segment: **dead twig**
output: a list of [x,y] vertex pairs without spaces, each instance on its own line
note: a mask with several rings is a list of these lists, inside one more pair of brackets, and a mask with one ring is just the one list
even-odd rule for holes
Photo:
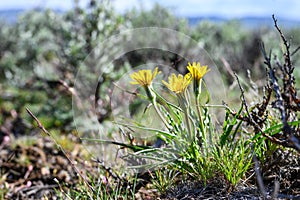
[[300,46],[299,46],[291,53],[291,57],[292,56],[298,52],[300,48]]
[[261,174],[259,164],[255,154],[253,154],[253,159],[255,166],[255,171],[257,179],[257,182],[261,193],[264,199],[267,199],[268,198],[267,193],[265,189],[264,183],[263,182],[263,178]]
[[277,30],[278,31],[283,42],[285,47],[286,47],[285,60],[287,62],[288,66],[292,66],[290,56],[290,50],[289,52],[290,45],[286,39],[282,31],[279,27],[277,23],[277,19],[276,19],[274,14],[273,13],[272,18],[274,22],[274,25]]
[[[242,117],[242,121],[243,120],[247,122],[254,127],[255,131],[255,132],[260,133],[265,137],[272,142],[276,144],[283,145],[287,145],[283,142],[285,141],[282,141],[265,133],[255,120],[254,120],[252,115],[249,110],[248,105],[246,101],[244,93],[246,93],[245,92],[242,86],[236,73],[235,74],[241,93],[241,98],[242,102],[245,107],[245,108],[247,115],[246,117]],[[291,147],[293,147],[292,145]]]

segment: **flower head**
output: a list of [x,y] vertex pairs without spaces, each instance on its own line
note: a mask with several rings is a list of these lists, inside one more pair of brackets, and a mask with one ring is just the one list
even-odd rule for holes
[[193,80],[193,85],[194,91],[196,98],[198,98],[201,92],[201,81],[203,77],[209,70],[208,68],[207,70],[207,64],[206,66],[202,66],[201,67],[200,62],[193,62],[193,64],[192,65],[189,61],[187,68],[192,76],[194,81]]
[[137,72],[132,73],[130,76],[134,81],[129,82],[132,84],[138,84],[144,87],[147,87],[151,85],[154,78],[160,73],[162,72],[158,71],[158,67],[156,67],[153,72],[150,70],[140,70]]
[[200,81],[205,74],[209,71],[211,70],[207,69],[207,65],[203,66],[200,65],[200,62],[193,62],[192,65],[189,61],[187,68],[191,74],[194,80],[196,81]]
[[184,76],[180,74],[177,76],[173,73],[168,79],[169,83],[168,83],[165,81],[164,80],[162,81],[169,89],[170,90],[177,94],[185,92],[188,86],[191,82],[192,78],[190,73],[189,73]]

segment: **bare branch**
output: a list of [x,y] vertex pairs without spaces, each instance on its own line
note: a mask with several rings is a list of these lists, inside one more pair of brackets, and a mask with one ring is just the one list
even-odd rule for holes
[[259,165],[258,160],[256,157],[255,153],[253,156],[253,160],[255,165],[255,173],[257,178],[257,182],[261,193],[264,199],[265,198],[266,200],[267,196],[267,193],[265,189],[264,183],[263,182],[263,178],[261,174]]
[[[295,146],[293,141],[293,143],[289,143],[289,142],[284,140],[280,140],[265,133],[255,120],[254,120],[252,115],[249,110],[248,105],[245,98],[244,91],[243,87],[241,85],[238,77],[236,73],[235,74],[236,78],[240,89],[241,93],[242,102],[245,107],[246,113],[247,113],[247,117],[245,117],[241,118],[245,121],[246,121],[251,125],[252,125],[258,134],[258,132],[260,133],[269,140],[273,143],[288,147],[296,149],[299,153],[300,152],[300,148],[299,150],[296,145]],[[289,126],[285,127],[284,125],[283,131],[288,131],[290,132],[290,130],[288,130]],[[286,130],[285,129],[286,127]],[[290,139],[289,140],[290,142]]]
[[285,58],[287,62],[288,66],[292,67],[290,66],[292,66],[291,63],[290,54],[290,50],[289,52],[290,45],[286,39],[282,31],[279,27],[277,23],[277,18],[276,20],[274,13],[272,16],[274,23],[275,28],[276,28],[279,33],[282,40],[286,48]]
[[291,53],[291,57],[292,56],[297,53],[300,48],[300,46],[299,46]]

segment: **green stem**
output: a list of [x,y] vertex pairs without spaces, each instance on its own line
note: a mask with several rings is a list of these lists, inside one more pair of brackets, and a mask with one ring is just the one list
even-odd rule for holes
[[144,88],[146,91],[146,93],[154,108],[156,112],[164,124],[167,128],[168,130],[172,130],[172,127],[170,126],[162,115],[159,109],[158,108],[157,104],[156,95],[152,87],[153,86],[145,86]]
[[193,138],[191,130],[191,126],[189,120],[188,109],[186,109],[184,110],[186,122],[189,135],[190,137],[191,135],[191,140]]
[[200,125],[200,130],[202,134],[203,140],[205,140],[204,124],[203,122],[202,115],[200,108],[199,100],[199,96],[196,96],[196,108],[199,119]]
[[152,99],[152,103],[156,112],[164,124],[167,128],[168,130],[172,130],[172,127],[170,126],[162,115],[158,107],[157,108],[157,103],[155,99]]
[[188,136],[190,136],[190,139],[193,139],[194,138],[194,134],[192,135],[193,132],[192,131],[189,119],[190,115],[189,117],[189,105],[188,98],[186,96],[186,92],[183,94],[178,94],[178,98],[180,102],[180,104],[184,113],[185,117],[186,125],[187,126]]

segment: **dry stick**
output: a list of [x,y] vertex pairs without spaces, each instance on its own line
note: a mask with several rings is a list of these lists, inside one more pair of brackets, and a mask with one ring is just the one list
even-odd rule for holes
[[255,164],[255,171],[256,175],[259,188],[263,196],[263,198],[267,198],[267,193],[265,189],[264,182],[263,184],[263,179],[261,173],[259,169],[260,168],[259,165],[258,161],[254,152],[253,153],[253,160]]
[[248,107],[247,103],[245,99],[244,90],[240,83],[239,79],[236,73],[235,72],[235,76],[237,80],[237,82],[239,86],[239,88],[241,92],[241,96],[243,105],[245,106],[246,112],[248,116],[249,120],[248,122],[260,131],[262,135],[271,141],[271,142],[282,145],[284,144],[284,142],[279,140],[276,138],[270,136],[265,133],[257,123],[253,120],[252,115],[251,115],[249,110]]
[[73,95],[77,97],[78,96],[74,88],[68,85],[64,80],[60,79],[58,82],[64,87],[65,87],[65,89]]
[[286,52],[285,54],[287,63],[290,68],[292,66],[290,56],[290,50],[289,52],[290,45],[286,39],[284,35],[281,30],[277,24],[277,19],[276,19],[274,14],[273,13],[272,18],[274,22],[274,25],[277,30],[278,31],[283,42],[285,47],[286,47]]
[[[254,126],[256,128],[261,132],[263,136],[267,138],[271,141],[278,144],[284,144],[284,142],[270,136],[264,133],[260,126],[253,120],[252,116],[249,111],[247,103],[245,99],[244,92],[244,90],[240,83],[240,82],[236,73],[235,72],[235,76],[237,80],[237,82],[241,91],[241,94],[242,102],[244,105],[247,113],[249,117],[250,121]],[[262,179],[262,177],[260,173],[259,168],[258,162],[256,157],[254,153],[253,157],[255,164],[255,171],[257,175],[257,179],[259,186],[260,190],[265,198],[267,197],[266,190],[265,192],[264,185]],[[295,141],[293,141],[295,146],[293,146],[291,147],[299,151],[300,153],[299,143]],[[290,138],[293,139],[296,138],[294,137]]]
[[274,184],[274,190],[272,195],[272,199],[276,199],[278,196],[280,188],[280,184],[279,181],[276,180]]
[[94,190],[90,184],[88,182],[86,178],[80,171],[76,166],[74,162],[71,159],[64,149],[61,146],[55,139],[51,133],[45,129],[45,128],[35,115],[31,112],[29,108],[26,108],[26,110],[31,117],[37,122],[39,128],[51,138],[55,143],[58,148],[66,157],[71,164],[73,168],[76,172],[82,179],[91,191],[92,193]]
[[300,46],[299,46],[291,53],[291,57],[292,56],[298,52],[299,49],[300,51]]
[[[277,99],[275,107],[276,108],[280,111],[281,115],[281,120],[283,124],[283,132],[287,134],[289,138],[288,138],[293,145],[291,145],[286,142],[278,140],[279,141],[281,145],[293,148],[299,152],[300,152],[300,144],[298,139],[292,134],[292,130],[287,121],[287,115],[285,109],[278,82],[271,64],[271,51],[269,57],[266,53],[264,46],[261,46],[261,48],[265,61],[264,63],[267,65],[269,72],[269,76],[271,84],[272,84],[276,99]],[[284,36],[282,36],[284,39],[285,40]],[[288,45],[286,48],[288,49]],[[270,137],[274,139],[276,138]],[[280,30],[281,29],[277,30],[280,31]],[[288,59],[289,61],[289,56]]]
[[281,119],[283,123],[284,127],[283,128],[283,132],[287,134],[290,140],[294,146],[292,147],[299,151],[300,153],[300,145],[298,139],[292,134],[292,130],[290,126],[288,125],[286,113],[284,107],[283,100],[281,96],[279,86],[277,80],[277,78],[275,77],[273,69],[270,69],[270,77],[272,80],[276,98],[277,99],[277,103],[276,108],[280,111],[281,115]]
[[[279,33],[282,40],[286,49],[286,51],[284,54],[285,61],[284,66],[284,68],[281,68],[281,69],[284,74],[284,79],[283,77],[284,85],[284,92],[289,93],[291,93],[293,101],[300,107],[300,100],[296,95],[294,86],[295,84],[295,80],[292,74],[294,70],[294,69],[293,65],[292,67],[291,56],[298,51],[299,47],[291,54],[290,51],[290,44],[289,44],[281,30],[277,24],[277,20],[275,18],[273,14],[272,16],[275,27]],[[299,104],[297,103],[298,101],[299,103]]]
[[300,46],[298,46],[291,54],[290,51],[290,45],[287,41],[281,30],[278,26],[277,24],[277,20],[275,19],[274,14],[272,17],[276,28],[280,35],[282,40],[283,41],[286,48],[285,59],[285,63],[287,63],[287,65],[284,65],[288,67],[288,75],[289,79],[288,80],[289,86],[289,90],[292,94],[293,99],[295,103],[296,103],[299,108],[300,106],[300,100],[296,95],[296,91],[294,87],[295,83],[294,77],[290,74],[293,72],[294,68],[292,65],[290,57],[297,53],[300,48]]
[[[285,60],[285,68],[282,68],[281,66],[281,70],[285,73],[287,73],[287,76],[284,77],[288,77],[287,79],[285,78],[285,81],[289,84],[284,84],[284,91],[287,92],[291,92],[294,102],[296,103],[299,108],[300,106],[300,100],[296,95],[296,91],[294,87],[295,83],[295,80],[292,74],[294,70],[294,67],[292,66],[291,57],[292,56],[300,49],[300,46],[295,49],[291,54],[290,51],[290,45],[287,41],[284,35],[281,30],[277,24],[277,20],[275,18],[273,14],[272,17],[275,25],[275,27],[279,33],[282,40],[286,49],[286,53],[284,54]],[[288,88],[285,87],[288,86]]]
[[[280,35],[282,41],[283,41],[286,51],[284,54],[285,61],[283,69],[282,67],[281,69],[284,74],[284,79],[283,77],[284,85],[284,92],[290,92],[291,87],[293,88],[295,83],[292,74],[294,70],[294,67],[292,66],[290,50],[290,45],[288,41],[286,39],[283,33],[277,24],[277,20],[276,20],[274,15],[272,15],[272,16],[274,23],[275,28],[276,28]],[[270,60],[271,57],[269,57],[268,61],[269,63],[267,64],[271,73],[272,70]]]

